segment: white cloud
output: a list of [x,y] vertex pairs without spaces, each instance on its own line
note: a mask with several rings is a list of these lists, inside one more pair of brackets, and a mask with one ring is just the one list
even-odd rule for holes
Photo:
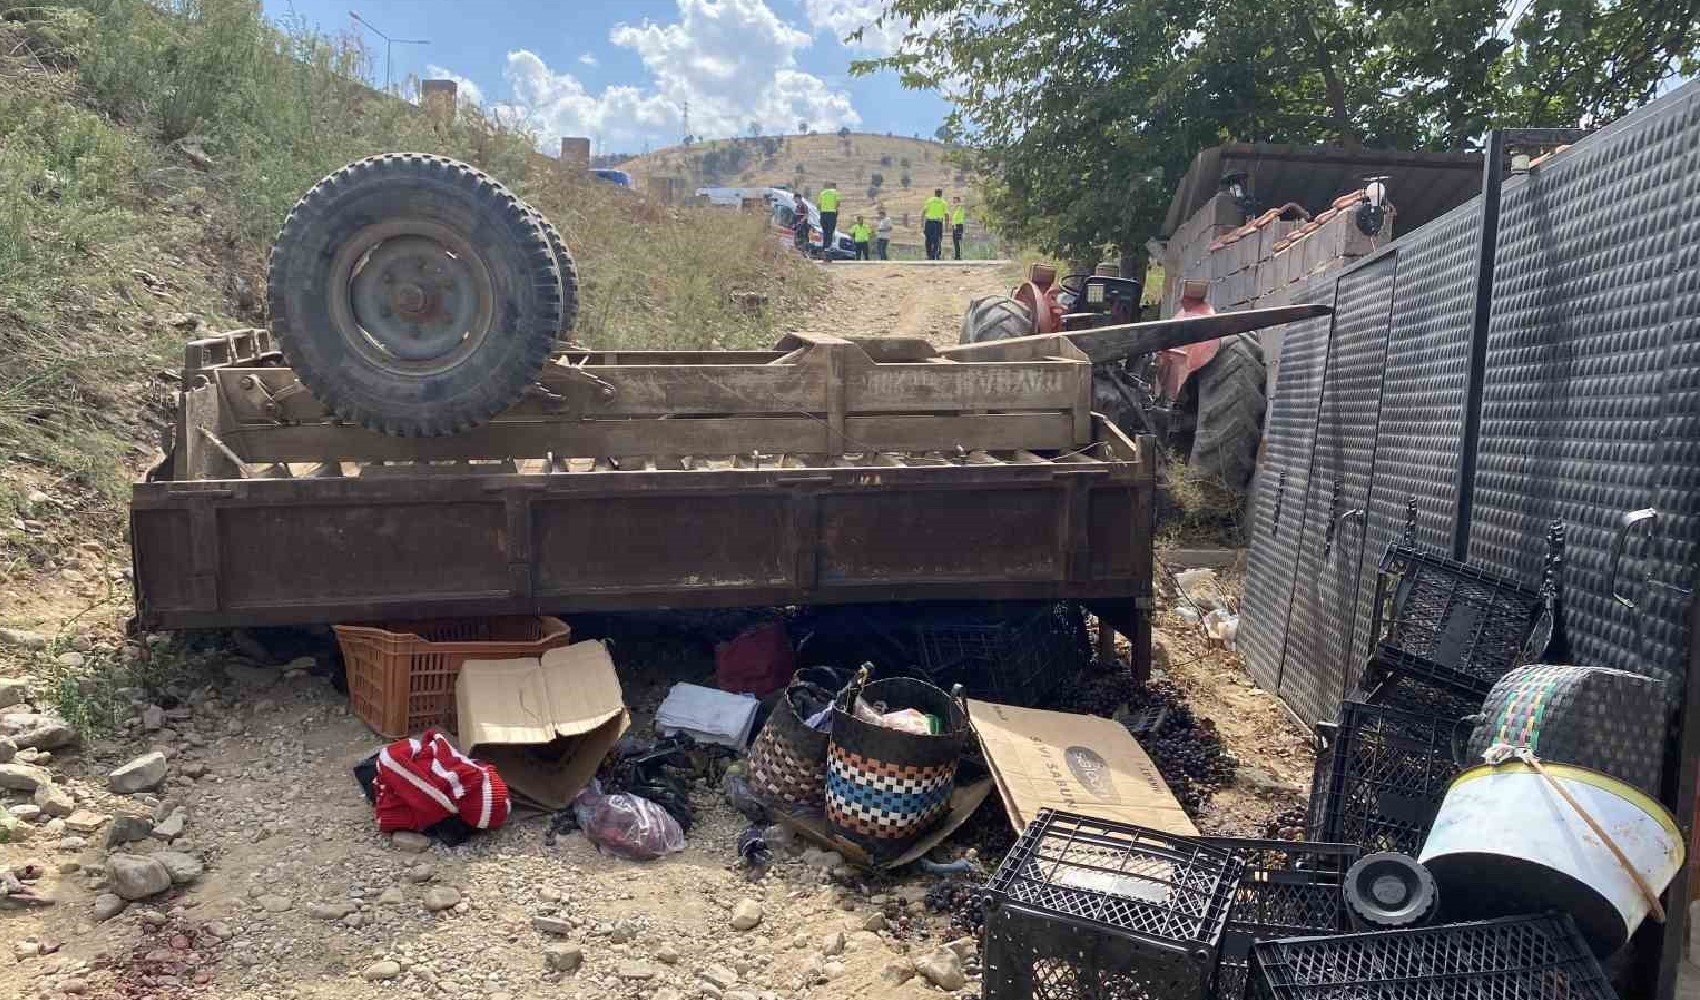
[[578,57],[578,62],[585,66],[593,68],[599,66],[599,59],[592,53],[587,52],[582,54]]
[[425,69],[425,79],[452,79],[457,85],[457,101],[481,106],[484,98],[481,88],[469,78],[437,65],[427,65]]
[[[879,56],[890,55],[900,47],[904,33],[903,25],[890,23],[879,25],[874,23],[885,10],[884,0],[802,0],[803,9],[810,25],[816,32],[825,31],[851,48]],[[859,40],[844,42],[846,38],[859,29],[863,31]]]
[[539,133],[541,146],[552,149],[560,135],[590,135],[603,150],[633,150],[645,144],[666,145],[677,141],[684,127],[684,108],[689,105],[689,131],[701,137],[741,135],[753,121],[769,132],[790,132],[803,120],[819,131],[857,125],[862,121],[848,94],[798,67],[798,52],[811,46],[811,36],[776,15],[764,0],[676,0],[678,20],[668,23],[617,24],[610,33],[610,41],[637,54],[650,78],[642,86],[612,86],[593,94],[575,76],[554,70],[537,54],[523,48],[509,53],[505,73],[513,101],[498,111],[520,116]]

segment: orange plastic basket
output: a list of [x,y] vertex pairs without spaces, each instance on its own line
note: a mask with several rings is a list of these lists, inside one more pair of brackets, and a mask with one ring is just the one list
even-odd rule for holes
[[569,642],[570,630],[566,623],[555,617],[499,616],[463,619],[444,619],[334,626],[344,661],[350,701],[356,715],[383,737],[398,738],[453,721],[456,677],[466,660],[517,658],[536,655]]

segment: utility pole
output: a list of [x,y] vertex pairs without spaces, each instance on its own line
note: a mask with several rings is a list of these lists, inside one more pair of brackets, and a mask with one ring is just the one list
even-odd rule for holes
[[684,101],[682,108],[682,132],[681,143],[687,141],[690,135],[689,122],[689,103],[688,98]]
[[428,45],[430,40],[393,38],[362,17],[358,12],[350,10],[349,14],[354,21],[370,30],[386,43],[385,50],[386,76],[385,91],[393,91],[393,68],[391,52],[394,44],[415,45]]

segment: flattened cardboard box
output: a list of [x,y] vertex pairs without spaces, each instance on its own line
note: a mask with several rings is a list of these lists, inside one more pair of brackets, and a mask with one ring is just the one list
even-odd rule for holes
[[1133,824],[1176,835],[1197,836],[1198,832],[1152,762],[1125,727],[1109,719],[968,700],[970,723],[979,739],[1014,828],[1023,831],[1041,809],[1050,808]]
[[463,666],[455,684],[460,744],[468,755],[495,765],[518,803],[552,811],[564,808],[594,775],[601,761],[631,723],[611,658],[602,642],[586,641],[545,651],[542,656],[500,660],[468,660]]

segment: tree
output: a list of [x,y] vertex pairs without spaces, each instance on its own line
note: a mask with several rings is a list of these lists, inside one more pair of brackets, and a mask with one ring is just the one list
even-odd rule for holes
[[951,136],[949,128],[944,125],[940,125],[935,131],[934,138],[941,143],[949,143]]
[[905,189],[912,187],[912,177],[907,173],[905,173],[900,176],[900,185]]
[[889,167],[893,166],[893,158],[890,154],[880,156],[879,162],[882,167]]
[[1023,0],[887,0],[881,23],[906,29],[896,55],[854,63],[854,73],[895,68],[906,86],[942,90],[953,105],[942,129],[956,148],[947,157],[983,179],[986,205],[1006,236],[1057,254],[1092,258],[1108,244],[1136,253],[1156,233],[1176,184],[1199,149],[1229,141],[1388,146],[1409,149],[1456,149],[1473,143],[1492,125],[1567,125],[1606,120],[1650,98],[1671,78],[1700,71],[1700,23],[1693,0],[1438,0],[1415,5],[1382,0],[1285,0],[1248,4],[1238,0]]
[[899,163],[900,167],[906,170],[912,166],[911,159],[906,156],[900,159]]
[[763,128],[759,122],[751,121],[747,127],[747,134],[753,139],[758,139],[762,136]]
[[809,134],[809,123],[805,120],[799,120],[798,125],[798,130],[799,134]]
[[849,126],[841,126],[837,133],[838,136],[842,139],[847,139],[851,136],[852,132]]
[[883,173],[875,172],[870,175],[869,181],[870,185],[876,189],[882,188],[885,180]]

